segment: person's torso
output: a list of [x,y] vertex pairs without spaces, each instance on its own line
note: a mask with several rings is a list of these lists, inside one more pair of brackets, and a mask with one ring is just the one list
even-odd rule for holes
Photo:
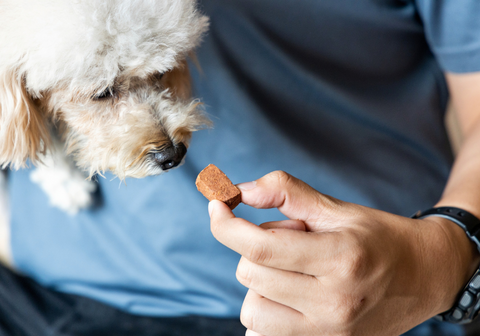
[[[341,199],[404,215],[429,207],[438,199],[448,175],[452,157],[443,124],[447,93],[442,74],[427,45],[415,7],[411,2],[395,0],[204,0],[199,5],[211,19],[210,31],[196,55],[202,70],[192,69],[195,95],[201,98],[215,128],[194,133],[184,166],[164,175],[137,180],[128,178],[125,185],[108,174],[99,180],[99,202],[96,207],[72,217],[49,206],[47,198],[38,187],[30,182],[28,170],[10,173],[12,221],[12,250],[16,268],[45,284],[59,290],[91,297],[133,313],[163,316],[195,314],[217,316],[238,316],[246,290],[235,280],[235,268],[240,256],[217,243],[210,233],[206,199],[196,190],[194,182],[199,170],[213,162],[236,183],[254,180],[273,170],[284,170],[305,181],[320,191]],[[254,210],[240,204],[234,213],[255,223],[283,218],[276,210]]]

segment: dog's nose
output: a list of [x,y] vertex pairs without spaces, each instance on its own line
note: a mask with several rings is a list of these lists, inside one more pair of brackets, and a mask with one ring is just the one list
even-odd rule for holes
[[166,147],[163,151],[159,152],[154,155],[155,160],[162,170],[166,171],[175,167],[179,165],[184,157],[187,151],[186,147],[183,143],[179,143],[178,145]]

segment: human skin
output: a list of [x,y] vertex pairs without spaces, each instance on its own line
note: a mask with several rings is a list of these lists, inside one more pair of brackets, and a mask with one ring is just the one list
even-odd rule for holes
[[[286,335],[386,336],[402,334],[424,321],[451,308],[458,294],[474,272],[480,261],[480,256],[462,229],[451,221],[438,217],[413,219],[338,200],[318,192],[300,180],[284,172],[276,171],[255,181],[237,185],[242,191],[242,203],[257,208],[278,208],[289,220],[270,222],[257,226],[241,218],[237,218],[226,205],[216,200],[209,203],[212,233],[222,243],[242,255],[237,271],[237,279],[249,289],[242,308],[241,321],[248,328],[247,335],[281,336]],[[480,218],[480,93],[480,73],[464,75],[446,74],[447,80],[466,140],[460,151],[443,194],[436,206],[452,206],[463,208]]]

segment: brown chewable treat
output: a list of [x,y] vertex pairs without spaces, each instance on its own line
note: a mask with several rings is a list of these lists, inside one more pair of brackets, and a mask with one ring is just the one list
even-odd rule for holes
[[199,173],[196,180],[196,185],[198,190],[210,201],[215,199],[223,202],[229,206],[232,210],[241,202],[241,192],[219,168],[212,164],[210,164]]

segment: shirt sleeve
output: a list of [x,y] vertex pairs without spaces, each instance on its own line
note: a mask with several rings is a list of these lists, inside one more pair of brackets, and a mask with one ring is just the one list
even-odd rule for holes
[[480,71],[480,0],[415,0],[422,21],[424,26],[427,40],[441,67],[446,71],[458,73],[464,73]]

